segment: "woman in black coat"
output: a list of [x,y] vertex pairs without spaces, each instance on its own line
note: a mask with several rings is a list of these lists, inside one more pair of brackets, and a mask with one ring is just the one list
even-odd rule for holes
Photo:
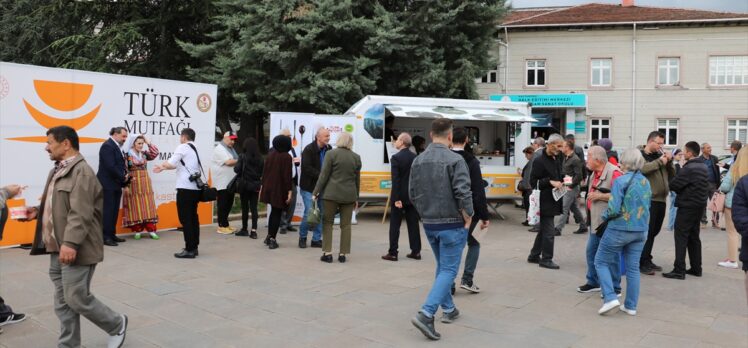
[[292,168],[293,164],[291,155],[288,153],[292,147],[291,138],[283,135],[278,135],[272,141],[273,147],[265,160],[260,197],[260,201],[269,205],[272,207],[269,218],[268,235],[265,240],[265,244],[271,249],[277,249],[278,245],[276,240],[276,236],[279,229],[282,212],[287,209],[292,197]]
[[[244,151],[240,155],[237,163],[234,168],[235,173],[239,175],[238,182],[238,189],[240,196],[242,215],[242,229],[234,235],[238,236],[248,236],[253,239],[257,239],[258,207],[258,196],[261,184],[261,180],[263,169],[263,159],[259,151],[257,141],[253,138],[247,138],[243,144]],[[252,225],[251,232],[247,232],[248,218],[250,209],[252,216]]]

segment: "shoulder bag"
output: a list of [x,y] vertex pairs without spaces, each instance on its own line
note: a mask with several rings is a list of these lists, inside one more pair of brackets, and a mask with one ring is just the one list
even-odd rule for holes
[[[217,200],[217,189],[209,186],[207,183],[202,182],[202,180],[196,181],[196,183],[201,192],[200,195],[200,202],[211,202]],[[194,145],[187,143],[192,148],[196,155],[200,169],[201,177],[204,176],[204,172],[202,166],[198,152]],[[183,160],[180,160],[181,164],[187,168]]]

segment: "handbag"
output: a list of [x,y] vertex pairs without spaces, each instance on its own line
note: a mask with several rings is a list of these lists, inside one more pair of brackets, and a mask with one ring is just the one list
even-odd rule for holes
[[316,228],[316,226],[320,224],[321,220],[321,213],[319,209],[317,203],[318,205],[317,200],[313,200],[313,205],[307,217],[307,223],[310,227],[310,229],[312,229]]
[[723,193],[718,191],[713,194],[709,203],[709,209],[713,212],[720,212],[724,211],[725,205],[725,199],[726,195]]
[[228,190],[230,190],[235,193],[236,192],[240,192],[239,181],[240,183],[240,175],[235,175],[229,183],[227,187]]
[[602,238],[606,229],[608,225],[608,222],[618,218],[622,216],[621,210],[622,210],[626,194],[637,171],[632,176],[629,180],[623,192],[623,196],[621,200],[621,204],[618,210],[619,212],[614,215],[609,215],[607,219],[602,222],[595,230],[595,234],[599,237]]
[[527,217],[528,224],[533,225],[537,225],[540,221],[540,191],[538,186],[539,182],[538,182],[535,188],[530,195],[528,200],[529,202],[529,206],[528,210]]
[[[200,202],[209,202],[216,201],[217,197],[217,188],[211,187],[206,183],[202,182],[200,179],[196,184],[200,190],[200,196],[199,198]],[[204,172],[202,166],[199,155],[196,148],[193,144],[187,143],[192,148],[196,155],[200,169],[201,176],[204,176]],[[181,164],[187,168],[183,160],[180,160]]]

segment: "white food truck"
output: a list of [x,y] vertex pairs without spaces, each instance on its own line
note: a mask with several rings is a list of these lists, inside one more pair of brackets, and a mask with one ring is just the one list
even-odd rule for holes
[[480,160],[483,177],[487,183],[486,196],[494,212],[500,203],[521,200],[521,195],[516,189],[520,176],[517,170],[527,162],[521,150],[530,143],[530,126],[535,120],[531,117],[530,107],[527,103],[515,102],[386,96],[366,96],[353,105],[342,115],[322,115],[305,113],[270,112],[270,139],[279,134],[282,129],[287,128],[291,131],[294,148],[299,156],[305,146],[314,140],[317,129],[324,126],[331,131],[331,146],[340,132],[353,133],[354,151],[362,157],[361,188],[361,202],[382,202],[387,200],[391,186],[390,168],[388,158],[395,152],[390,139],[385,139],[385,117],[394,117],[393,131],[396,135],[404,131],[426,139],[426,147],[430,142],[429,132],[432,119],[447,118],[454,120],[455,127],[465,127],[476,156]]

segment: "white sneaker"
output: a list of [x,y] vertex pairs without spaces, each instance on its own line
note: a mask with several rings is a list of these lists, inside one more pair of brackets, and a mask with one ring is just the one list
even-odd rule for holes
[[604,303],[602,307],[599,309],[598,314],[603,315],[611,311],[611,310],[618,309],[620,305],[620,303],[616,298],[615,300]]
[[634,316],[636,315],[637,311],[635,310],[631,310],[626,308],[624,304],[623,304],[619,306],[620,311],[621,311],[629,315]]
[[724,260],[726,261],[718,262],[718,266],[724,267],[726,268],[735,269],[739,268],[739,266],[737,262],[735,262],[728,260]]
[[126,315],[122,314],[123,325],[120,331],[117,335],[113,335],[108,338],[108,343],[107,348],[120,348],[124,344],[126,333],[128,323],[128,319]]

